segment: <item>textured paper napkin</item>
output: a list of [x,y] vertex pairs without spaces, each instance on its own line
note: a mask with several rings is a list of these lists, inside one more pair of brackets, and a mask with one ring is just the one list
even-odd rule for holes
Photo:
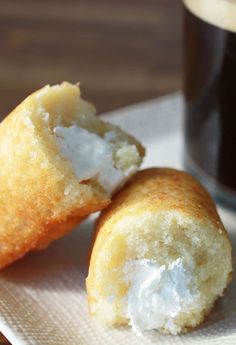
[[[20,261],[0,273],[0,331],[15,345],[22,344],[49,345],[67,345],[71,344],[108,345],[123,344],[132,345],[141,344],[145,345],[158,344],[200,344],[214,345],[221,344],[236,344],[236,280],[231,284],[224,298],[217,303],[216,307],[205,323],[198,329],[186,335],[176,336],[160,335],[154,331],[148,333],[144,339],[137,338],[127,327],[113,330],[107,330],[94,323],[88,316],[85,286],[85,279],[88,267],[88,252],[90,247],[94,216],[65,238],[54,243],[45,251],[30,254]],[[182,143],[182,107],[181,98],[178,94],[173,96],[164,98],[114,112],[109,119],[136,135],[148,149],[144,167],[156,165],[181,167]],[[221,211],[225,223],[234,244],[234,252],[236,249],[236,226],[235,215]]]

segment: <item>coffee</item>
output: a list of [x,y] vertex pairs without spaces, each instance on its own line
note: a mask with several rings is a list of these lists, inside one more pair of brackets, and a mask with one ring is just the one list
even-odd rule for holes
[[186,109],[185,126],[185,138],[186,160],[193,170],[198,170],[197,174],[202,174],[211,181],[230,193],[236,193],[236,1],[208,0],[185,0],[184,17],[184,61],[185,65],[184,92]]

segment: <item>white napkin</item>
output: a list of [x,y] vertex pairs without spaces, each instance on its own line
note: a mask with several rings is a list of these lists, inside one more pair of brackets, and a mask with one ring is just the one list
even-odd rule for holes
[[[0,330],[10,341],[14,345],[24,345],[28,344],[43,345],[63,345],[76,344],[88,345],[153,344],[202,344],[213,345],[222,344],[236,344],[236,281],[234,280],[226,293],[225,297],[218,302],[213,312],[200,328],[186,335],[176,336],[160,335],[155,331],[147,333],[144,339],[137,338],[128,327],[124,328],[108,330],[103,328],[90,319],[88,315],[85,286],[85,279],[88,267],[88,253],[91,243],[91,236],[95,215],[66,237],[54,243],[45,251],[29,254],[23,259],[1,272],[0,277]],[[136,136],[143,142],[147,149],[147,157],[144,164],[145,167],[159,165],[181,168],[182,136],[182,109],[181,96],[177,94],[159,100],[155,100],[114,112],[108,118]],[[236,245],[236,215],[221,211],[232,240]]]

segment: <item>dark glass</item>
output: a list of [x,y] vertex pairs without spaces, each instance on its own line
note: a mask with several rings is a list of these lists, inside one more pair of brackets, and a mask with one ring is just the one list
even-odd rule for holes
[[197,170],[197,175],[201,174],[213,184],[230,194],[231,200],[234,196],[236,205],[236,33],[225,30],[208,23],[197,17],[184,7],[184,68],[185,72],[184,79],[185,115],[185,150],[186,164],[193,170]]

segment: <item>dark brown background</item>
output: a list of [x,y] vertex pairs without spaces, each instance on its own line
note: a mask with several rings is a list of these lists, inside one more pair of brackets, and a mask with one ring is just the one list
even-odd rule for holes
[[180,32],[181,34],[181,0],[175,0],[37,0],[0,0],[0,118],[7,114],[16,104],[32,91],[48,83],[56,83],[66,80],[74,82],[81,81],[83,96],[95,103],[99,112],[103,112],[158,96],[179,89],[181,85]]
[[0,0],[0,116],[5,114],[30,92],[48,83],[57,83],[63,80],[68,80],[73,82],[81,81],[83,96],[95,103],[99,112],[103,112],[158,96],[179,89],[181,85],[180,50],[181,10],[181,0],[175,0],[68,0],[19,0]]

